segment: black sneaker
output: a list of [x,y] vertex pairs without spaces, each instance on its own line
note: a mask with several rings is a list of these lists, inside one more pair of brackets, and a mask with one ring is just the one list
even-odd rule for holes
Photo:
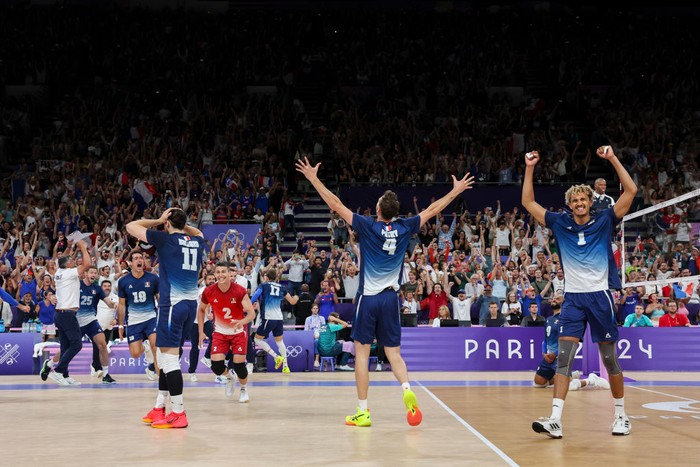
[[102,383],[105,384],[116,384],[116,381],[112,378],[110,374],[106,374],[102,379]]
[[42,381],[46,381],[50,372],[51,372],[51,369],[48,364],[49,364],[50,359],[46,359],[43,364],[40,372],[40,376],[42,380]]

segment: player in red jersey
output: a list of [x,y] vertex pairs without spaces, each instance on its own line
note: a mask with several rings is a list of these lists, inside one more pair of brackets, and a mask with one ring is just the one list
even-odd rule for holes
[[203,327],[207,308],[211,306],[214,316],[214,330],[212,335],[211,358],[211,369],[217,375],[223,375],[228,378],[226,389],[226,394],[229,398],[233,392],[234,375],[226,368],[225,361],[227,355],[230,351],[233,356],[233,370],[238,377],[241,387],[239,402],[244,403],[249,401],[247,386],[248,372],[246,366],[246,358],[248,338],[247,324],[253,320],[255,316],[254,308],[245,288],[231,281],[228,262],[220,262],[216,264],[215,275],[217,282],[209,286],[203,291],[198,311],[198,319],[200,335],[199,346],[202,347],[205,335]]

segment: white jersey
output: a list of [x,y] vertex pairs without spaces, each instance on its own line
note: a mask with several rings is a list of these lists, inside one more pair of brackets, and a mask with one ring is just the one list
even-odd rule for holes
[[56,310],[73,309],[77,310],[80,305],[80,279],[77,268],[73,268],[67,269],[59,268],[55,275],[56,293],[57,301]]
[[[114,319],[116,310],[109,307],[103,300],[99,300],[97,306],[97,318],[100,325],[103,329],[112,329],[112,322]],[[117,294],[113,291],[117,289],[113,289],[113,290],[108,297],[113,303],[118,303],[119,299]]]

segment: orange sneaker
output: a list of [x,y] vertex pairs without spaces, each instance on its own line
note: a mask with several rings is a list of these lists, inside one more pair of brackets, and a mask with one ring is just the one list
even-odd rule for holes
[[164,429],[177,428],[186,428],[188,425],[188,421],[185,412],[179,413],[172,412],[165,417],[165,418],[154,421],[151,425],[154,428]]
[[163,419],[165,418],[165,409],[164,407],[162,408],[153,408],[148,414],[143,417],[142,416],[142,421],[149,424],[153,422],[154,420]]

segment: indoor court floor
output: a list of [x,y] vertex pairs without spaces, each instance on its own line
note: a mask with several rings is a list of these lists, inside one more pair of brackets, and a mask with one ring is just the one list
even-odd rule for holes
[[626,409],[632,421],[632,435],[614,438],[609,431],[613,416],[611,392],[597,389],[569,392],[563,414],[563,439],[554,440],[532,432],[531,421],[550,413],[552,390],[531,387],[532,372],[416,372],[409,374],[423,414],[423,424],[411,428],[406,422],[400,387],[389,372],[372,372],[369,399],[373,425],[368,428],[344,426],[344,416],[355,412],[356,396],[352,372],[254,373],[249,380],[251,403],[238,404],[238,386],[232,399],[225,398],[224,387],[213,382],[213,374],[200,371],[198,383],[185,382],[185,401],[190,427],[178,430],[156,430],[140,421],[155,400],[156,384],[139,375],[113,375],[119,384],[104,386],[90,376],[76,376],[83,384],[77,387],[58,387],[51,379],[43,383],[38,376],[0,376],[0,396],[3,412],[3,466],[45,465],[163,465],[167,466],[226,465],[264,466],[273,465],[310,466],[346,465],[401,466],[582,465],[698,465],[695,449],[700,439],[700,379],[696,373],[638,372],[626,374]]

